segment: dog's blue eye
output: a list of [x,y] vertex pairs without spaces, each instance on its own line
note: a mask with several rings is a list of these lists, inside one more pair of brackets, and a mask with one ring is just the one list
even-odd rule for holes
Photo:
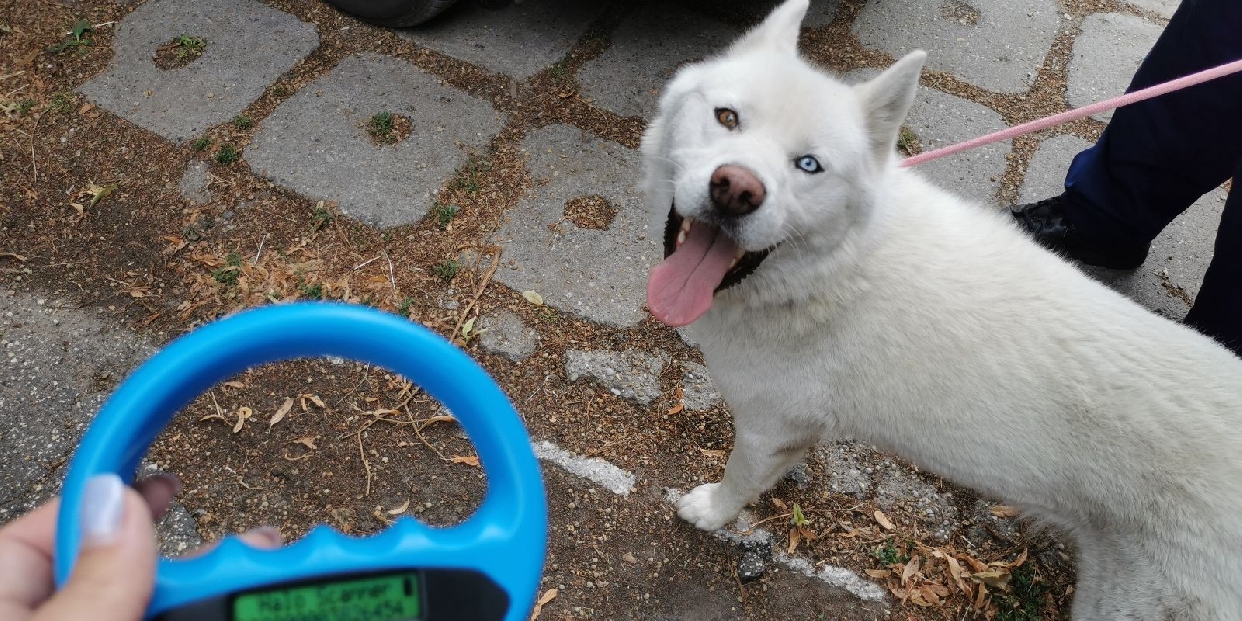
[[808,173],[813,174],[821,172],[824,170],[817,159],[814,156],[806,155],[795,160],[795,165],[801,170]]

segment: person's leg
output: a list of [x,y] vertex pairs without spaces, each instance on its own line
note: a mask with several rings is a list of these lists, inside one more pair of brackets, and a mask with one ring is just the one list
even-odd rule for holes
[[[1242,155],[1242,74],[1235,74],[1116,110],[1113,117],[1097,144],[1076,156],[1067,175],[1064,194],[1066,223],[1083,235],[1106,245],[1131,246],[1148,243],[1173,219],[1204,194],[1227,180]],[[1132,91],[1242,58],[1242,0],[1184,0],[1136,74],[1128,90]]]
[[1216,339],[1242,357],[1242,186],[1242,159],[1239,159],[1233,178],[1232,190],[1225,206],[1215,243],[1215,252],[1193,306],[1185,319],[1185,323]]

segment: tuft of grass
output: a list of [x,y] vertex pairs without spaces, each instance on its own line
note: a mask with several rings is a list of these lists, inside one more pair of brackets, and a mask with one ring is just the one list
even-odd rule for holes
[[299,277],[298,289],[302,296],[306,298],[323,300],[324,296],[323,288],[322,284],[309,285],[303,278]]
[[371,116],[368,122],[367,131],[374,137],[379,140],[389,140],[393,132],[395,125],[395,116],[389,111],[382,111]]
[[75,52],[79,55],[83,55],[87,53],[89,47],[94,45],[94,41],[86,37],[86,34],[93,32],[93,28],[88,20],[82,19],[74,23],[67,34],[67,39],[46,49],[49,54],[58,54],[69,51]]
[[195,139],[191,144],[195,152],[200,152],[205,150],[211,146],[211,141],[207,136],[203,136]]
[[873,555],[876,558],[885,566],[896,564],[902,564],[908,562],[911,558],[908,553],[903,552],[897,548],[892,537],[886,538],[885,545],[879,547],[874,550]]
[[446,229],[453,219],[459,212],[459,208],[457,205],[436,203],[433,207],[432,213],[435,218],[438,225],[441,229]]
[[491,170],[491,163],[480,157],[472,155],[464,166],[458,169],[450,185],[455,189],[461,189],[470,194],[475,194],[479,191],[481,177]]
[[550,75],[558,80],[564,78],[567,73],[567,68],[565,62],[558,61],[551,66]]
[[252,128],[254,124],[253,120],[246,116],[242,115],[236,115],[231,122],[235,128],[243,130]]
[[402,301],[397,310],[398,314],[408,318],[411,311],[414,301],[412,297],[405,297]]
[[54,94],[49,104],[49,110],[56,112],[66,112],[72,109],[74,104],[73,98],[70,94],[62,92]]
[[907,153],[913,155],[919,150],[920,142],[917,135],[909,127],[902,126],[899,131],[897,142],[897,146]]
[[176,51],[176,57],[182,59],[188,58],[193,59],[202,55],[205,50],[206,42],[204,38],[182,34],[174,39],[174,44]]
[[996,594],[997,613],[996,621],[1042,621],[1041,610],[1048,587],[1036,574],[1030,563],[1014,568],[1011,572],[1010,591]]
[[332,213],[321,200],[316,206],[312,215],[312,225],[314,230],[319,230],[331,223],[335,219]]
[[231,252],[226,255],[226,266],[212,270],[212,275],[216,282],[228,286],[233,286],[238,284],[238,278],[241,266],[241,256],[236,252]]
[[217,151],[214,157],[215,161],[220,164],[232,164],[240,159],[240,154],[233,145],[223,144]]
[[436,264],[433,268],[433,272],[439,277],[445,281],[451,281],[457,274],[460,270],[460,263],[454,259],[450,258]]
[[20,115],[24,116],[32,111],[36,105],[35,101],[30,99],[26,99],[17,104],[16,110]]

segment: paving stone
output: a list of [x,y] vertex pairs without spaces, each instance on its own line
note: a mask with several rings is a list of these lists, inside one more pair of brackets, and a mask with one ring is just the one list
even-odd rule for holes
[[[169,140],[182,141],[199,135],[209,128],[231,119],[258,98],[271,83],[317,48],[320,40],[314,26],[283,12],[249,0],[148,0],[122,19],[117,27],[113,48],[115,54],[108,70],[84,84],[79,90],[94,103]],[[202,56],[184,67],[168,70],[157,68],[152,59],[156,48],[183,34],[205,38],[207,46]]]
[[[264,120],[244,156],[251,169],[313,200],[336,201],[345,214],[373,226],[390,227],[416,222],[426,214],[434,201],[433,195],[466,160],[468,152],[483,149],[501,129],[502,117],[489,104],[441,84],[439,79],[400,59],[370,54],[347,57],[327,75],[302,88]],[[385,111],[410,118],[413,133],[396,144],[376,145],[365,128],[374,114]]]
[[660,395],[659,375],[669,360],[667,353],[654,355],[635,350],[616,351],[600,350],[591,351],[571,350],[566,352],[565,369],[571,382],[584,378],[592,378],[617,396],[635,401],[643,405],[648,405]]
[[206,162],[199,160],[194,160],[188,166],[179,184],[179,191],[184,198],[196,204],[205,204],[211,201],[212,196],[209,187],[211,179],[209,171],[209,166]]
[[682,385],[683,395],[682,402],[687,410],[700,411],[708,409],[722,403],[723,399],[713,382],[706,366],[691,362],[682,362],[684,373],[682,379]]
[[[662,244],[645,230],[649,219],[634,183],[641,178],[639,154],[618,144],[598,139],[577,129],[558,125],[535,131],[525,139],[524,148],[529,154],[528,170],[536,183],[510,212],[495,240],[503,247],[504,261],[494,279],[518,291],[534,290],[541,294],[546,304],[589,320],[619,327],[633,326],[643,319],[648,271],[662,255]],[[585,201],[597,207],[597,211],[616,211],[604,230],[579,225],[567,217],[566,210]]]
[[415,28],[397,31],[400,36],[439,52],[519,80],[525,79],[552,65],[563,58],[596,18],[607,8],[609,2],[582,2],[578,0],[541,0],[516,4],[500,10],[486,10],[471,2],[459,2],[442,17]]
[[[1179,291],[1192,299],[1197,295],[1203,276],[1213,255],[1215,236],[1227,195],[1223,189],[1216,189],[1201,198],[1167,227],[1153,242],[1151,251],[1145,264],[1133,272],[1123,272],[1083,266],[1084,271],[1149,308],[1171,319],[1180,320],[1190,307]],[[1073,157],[1092,143],[1072,136],[1061,136],[1044,140],[1028,168],[1020,193],[1022,202],[1029,202],[1056,195],[1063,191],[1065,174]]]
[[[1075,41],[1068,68],[1067,89],[1067,101],[1071,107],[1077,108],[1124,93],[1140,64],[1162,31],[1162,27],[1142,18],[1114,13],[1092,14],[1083,20],[1081,33]],[[1112,111],[1096,114],[1092,118],[1105,121],[1111,118]]]
[[1063,135],[1049,138],[1041,142],[1029,165],[1020,188],[1019,200],[1023,203],[1033,202],[1058,195],[1064,191],[1065,176],[1071,162],[1078,153],[1090,147],[1093,143],[1072,135]]
[[0,428],[6,430],[0,434],[0,522],[5,522],[58,492],[67,462],[87,425],[111,391],[134,367],[155,351],[153,347],[125,331],[110,325],[96,313],[74,309],[54,300],[33,297],[26,294],[0,291]]
[[1142,9],[1154,12],[1165,19],[1170,19],[1182,0],[1127,0],[1129,4],[1133,5]]
[[599,106],[623,116],[652,117],[656,110],[660,91],[679,65],[722,50],[740,34],[740,30],[672,3],[652,2],[644,4],[621,22],[611,36],[611,45],[602,55],[586,63],[577,74],[582,94]]
[[[924,151],[944,147],[1007,127],[999,114],[987,107],[928,88],[921,88],[905,125],[917,135]],[[1006,154],[1012,149],[1012,141],[1007,140],[918,165],[916,171],[960,196],[990,205],[994,204],[1002,176],[1006,168]]]
[[[927,87],[920,87],[904,125],[917,136],[924,152],[944,147],[1009,127],[998,113],[985,106]],[[1006,140],[922,164],[914,168],[922,175],[960,196],[993,205],[1006,167],[1006,154],[1012,149],[1012,140]],[[860,83],[880,75],[878,70],[864,69],[847,73],[842,78],[849,83]]]
[[502,311],[493,315],[484,316],[479,322],[477,329],[481,331],[479,337],[480,346],[487,352],[504,356],[514,362],[520,362],[534,353],[538,343],[538,335],[536,331],[525,324],[516,314],[509,311]]
[[1010,0],[938,0],[934,2],[900,2],[870,0],[855,21],[853,30],[864,46],[880,50],[897,59],[916,48],[928,51],[927,67],[934,71],[946,72],[985,89],[1006,93],[1019,93],[1029,89],[1036,73],[1048,53],[1062,19],[1058,4],[1053,0],[1014,2]]

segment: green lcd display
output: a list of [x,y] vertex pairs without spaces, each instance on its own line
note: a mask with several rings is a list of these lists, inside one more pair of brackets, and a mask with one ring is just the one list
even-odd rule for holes
[[421,580],[418,572],[401,572],[361,578],[351,578],[302,584],[242,594],[234,597],[232,621],[417,621],[422,618]]

